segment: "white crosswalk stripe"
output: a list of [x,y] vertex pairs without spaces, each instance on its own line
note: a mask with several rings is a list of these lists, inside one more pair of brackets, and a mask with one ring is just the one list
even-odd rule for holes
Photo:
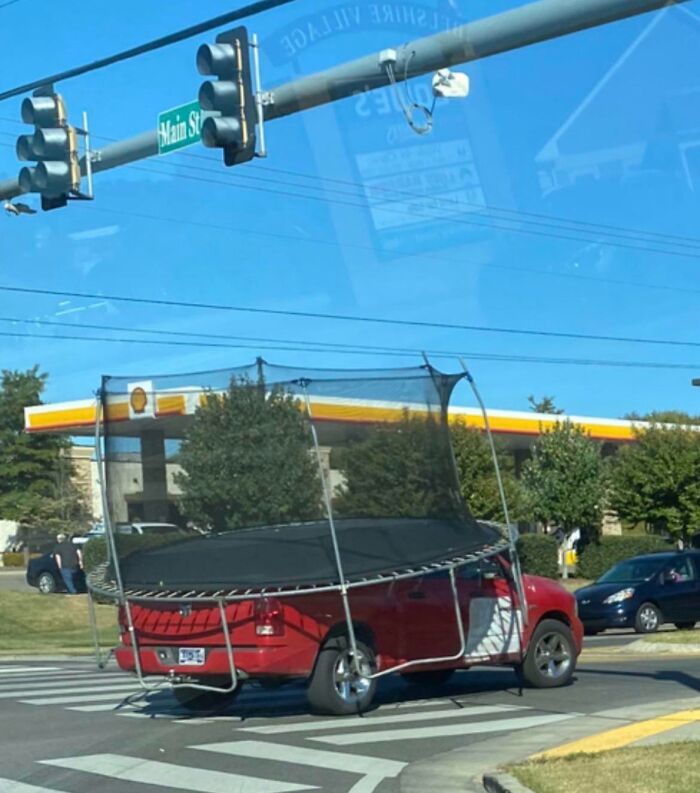
[[278,762],[282,762],[379,777],[396,777],[405,767],[407,763],[366,756],[307,748],[260,741],[243,740],[190,746],[189,748],[224,754]]
[[62,668],[53,666],[48,667],[26,666],[21,666],[11,665],[9,666],[0,666],[0,675],[9,674],[7,675],[36,672],[44,672],[60,670]]
[[[114,692],[118,693],[130,691],[135,692],[141,690],[136,682],[126,682],[124,683],[95,686],[84,686],[58,687],[37,692],[31,688],[27,688],[0,693],[0,699],[14,698],[24,702],[36,702],[40,704],[58,704],[53,702],[51,698],[61,698],[67,695]],[[36,692],[41,699],[35,701],[33,697]]]
[[[242,716],[233,714],[192,719],[166,692],[158,696],[115,711],[118,716],[165,719],[189,726],[229,723],[225,736],[230,740],[185,744],[171,762],[116,753],[90,754],[40,760],[43,765],[63,769],[61,791],[0,779],[0,793],[60,793],[100,786],[116,793],[132,793],[141,784],[163,791],[201,793],[283,793],[318,789],[319,773],[347,775],[337,788],[348,793],[374,793],[386,780],[396,780],[413,757],[420,757],[420,752],[399,755],[402,759],[380,756],[395,749],[383,749],[389,744],[404,748],[407,741],[429,741],[545,727],[578,717],[577,713],[542,713],[524,705],[474,703],[461,706],[449,699],[412,703],[392,703],[367,716],[336,719],[291,718],[264,724],[235,726]],[[128,692],[95,686],[95,692],[68,693],[69,687],[54,695],[45,689],[39,696],[21,700],[34,705],[57,704],[80,713],[97,713],[114,710],[122,696],[138,690],[132,678]],[[275,693],[249,687],[239,700],[249,704],[278,701]],[[303,696],[301,688],[293,692],[293,696]],[[216,756],[230,760],[215,763]]]
[[393,725],[421,720],[432,721],[448,719],[464,719],[470,716],[475,716],[510,712],[520,710],[530,710],[521,706],[499,705],[491,706],[475,706],[446,710],[420,711],[416,713],[403,713],[396,715],[357,717],[324,720],[302,723],[268,725],[257,727],[242,728],[244,732],[268,735],[327,730],[337,730],[341,728],[370,728],[382,725]]
[[25,698],[37,693],[41,696],[45,695],[60,694],[84,693],[124,689],[130,687],[135,690],[140,688],[138,681],[125,678],[115,680],[105,680],[97,686],[94,681],[86,681],[86,685],[81,681],[76,680],[61,684],[43,684],[39,685],[25,684],[21,688],[13,687],[6,689],[0,689],[0,699]]
[[578,714],[547,714],[539,716],[521,716],[517,718],[470,722],[441,726],[431,725],[420,727],[367,731],[312,738],[308,740],[341,746],[347,746],[422,739],[422,740],[457,736],[518,730],[547,725],[573,718]]
[[[101,683],[106,686],[123,685],[129,684],[133,686],[138,686],[138,681],[125,675],[102,675],[98,677],[89,677],[69,678],[65,680],[42,680],[36,683],[32,680],[20,681],[11,684],[5,683],[0,684],[0,698],[6,691],[10,694],[17,690],[17,685],[23,685],[21,690],[38,691],[45,689],[60,688],[63,686],[74,686],[80,683],[86,683],[93,686]],[[9,699],[9,697],[4,697],[4,699]]]
[[193,793],[279,793],[304,790],[317,789],[315,785],[301,785],[232,773],[148,760],[114,754],[98,754],[41,761],[47,765],[73,770],[81,771],[127,782],[157,785],[177,790],[184,790]]
[[3,778],[0,778],[0,790],[3,793],[61,793],[61,791],[41,786],[41,787],[25,783]]

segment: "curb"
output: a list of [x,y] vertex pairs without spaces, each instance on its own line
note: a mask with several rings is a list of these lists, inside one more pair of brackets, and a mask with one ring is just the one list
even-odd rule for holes
[[641,639],[626,645],[627,650],[634,653],[651,654],[655,653],[690,654],[700,654],[700,643],[657,642],[652,642]]
[[504,772],[488,772],[483,775],[483,781],[484,789],[489,793],[533,793],[532,790],[524,785],[511,775]]

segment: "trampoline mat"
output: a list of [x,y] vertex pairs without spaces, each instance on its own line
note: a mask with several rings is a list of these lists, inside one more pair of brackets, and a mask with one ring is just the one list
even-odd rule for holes
[[[122,558],[120,566],[125,587],[203,591],[272,588],[338,584],[338,577],[330,529],[327,520],[308,523],[258,528],[217,534],[132,553]],[[488,524],[435,518],[351,519],[336,520],[336,533],[346,580],[354,582],[448,560],[478,551],[503,539],[497,529]]]

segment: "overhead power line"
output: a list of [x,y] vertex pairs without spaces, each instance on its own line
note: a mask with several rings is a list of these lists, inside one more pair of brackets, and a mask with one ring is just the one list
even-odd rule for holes
[[[261,165],[257,163],[245,172],[236,171],[234,176],[243,179],[264,181],[279,184],[279,180],[272,180],[257,176],[255,172],[260,171],[290,176],[324,184],[335,184],[352,187],[362,195],[335,190],[339,195],[348,195],[365,199],[367,192],[409,198],[423,198],[436,201],[442,206],[452,206],[470,214],[475,212],[509,222],[518,222],[594,235],[599,234],[606,237],[618,237],[625,240],[639,241],[640,237],[647,237],[645,241],[700,250],[700,238],[610,224],[605,224],[557,216],[551,214],[506,208],[484,203],[479,204],[450,197],[435,196],[425,192],[401,190],[368,183],[322,176],[298,171]],[[183,151],[174,153],[174,157],[200,161],[215,165],[220,164],[216,158]],[[109,136],[91,134],[92,138],[112,142],[117,140]],[[0,121],[24,126],[20,121],[0,116]],[[222,176],[227,173],[219,169],[202,169],[203,172],[215,173]],[[15,137],[12,133],[0,131],[4,136]],[[162,164],[177,167],[172,161]],[[180,168],[195,168],[177,163]],[[500,219],[496,213],[500,213],[507,216]],[[306,186],[287,182],[292,186]],[[317,190],[329,188],[308,187]]]
[[[193,342],[153,339],[141,339],[75,335],[69,334],[52,334],[9,332],[0,331],[0,337],[55,340],[95,343],[142,344],[198,348],[261,349],[310,353],[368,355],[368,351],[347,349],[331,350],[322,348],[290,345],[286,344],[274,345],[264,344]],[[605,359],[595,359],[497,354],[463,351],[458,353],[449,353],[426,350],[422,351],[434,358],[451,359],[458,357],[473,360],[554,365],[669,370],[700,370],[700,363],[673,363],[653,361],[624,361]],[[417,351],[402,352],[383,351],[374,354],[383,356],[416,358]]]
[[680,340],[605,335],[558,331],[537,330],[480,325],[389,318],[284,309],[278,309],[143,297],[105,294],[86,292],[0,285],[0,292],[86,299],[163,306],[179,308],[190,308],[271,316],[282,316],[309,319],[319,319],[346,322],[466,331],[548,338],[640,344],[650,344],[675,347],[700,347],[700,342]]
[[[435,201],[443,206],[453,206],[469,213],[478,212],[491,215],[498,213],[506,215],[502,220],[523,222],[541,226],[575,230],[582,232],[638,240],[640,236],[655,238],[651,241],[700,249],[700,238],[663,233],[608,224],[603,224],[561,217],[554,215],[500,207],[485,203],[481,204],[450,197],[434,196],[428,193],[402,190],[384,187],[380,185],[333,178],[256,164],[250,170],[263,171],[301,178],[318,182],[345,185],[367,192],[380,193],[387,196],[396,196],[408,198],[427,198]],[[191,154],[183,155],[216,164],[216,160],[207,156]],[[536,218],[535,222],[528,218]]]
[[207,20],[110,56],[61,72],[40,78],[31,82],[0,92],[0,101],[26,93],[39,87],[95,71],[174,44],[196,36],[213,29],[290,3],[295,0],[259,0],[235,10]]
[[2,3],[0,3],[0,10],[15,4],[21,1],[22,0],[7,0],[6,2]]
[[[672,247],[655,247],[610,239],[599,239],[567,233],[558,233],[527,227],[505,225],[453,216],[390,206],[382,205],[381,211],[395,214],[460,225],[480,227],[486,229],[589,244],[596,243],[624,249],[696,259],[700,259],[700,247],[690,251],[676,250]],[[291,183],[283,183],[283,186],[296,189],[284,190],[239,182],[232,179],[219,179],[142,166],[130,165],[132,169],[152,173],[165,174],[181,179],[239,189],[245,189],[292,198],[368,210],[368,204],[326,197],[326,195],[311,195],[300,193],[299,189],[322,189]],[[233,178],[251,181],[264,182],[279,185],[279,180],[236,174]],[[214,173],[221,176],[221,171],[179,164],[171,166],[164,163],[167,167],[182,168],[204,173]],[[331,193],[358,199],[357,195],[332,189]]]

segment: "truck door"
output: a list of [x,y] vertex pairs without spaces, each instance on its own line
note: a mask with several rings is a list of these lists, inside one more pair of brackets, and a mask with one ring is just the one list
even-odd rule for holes
[[460,644],[449,573],[442,571],[402,581],[397,588],[397,597],[401,622],[399,629],[403,657],[408,660],[453,656],[459,652]]
[[475,661],[497,659],[507,655],[517,654],[520,650],[520,639],[521,623],[514,586],[498,557],[491,557],[465,566],[459,569],[460,595],[467,634],[466,659]]

